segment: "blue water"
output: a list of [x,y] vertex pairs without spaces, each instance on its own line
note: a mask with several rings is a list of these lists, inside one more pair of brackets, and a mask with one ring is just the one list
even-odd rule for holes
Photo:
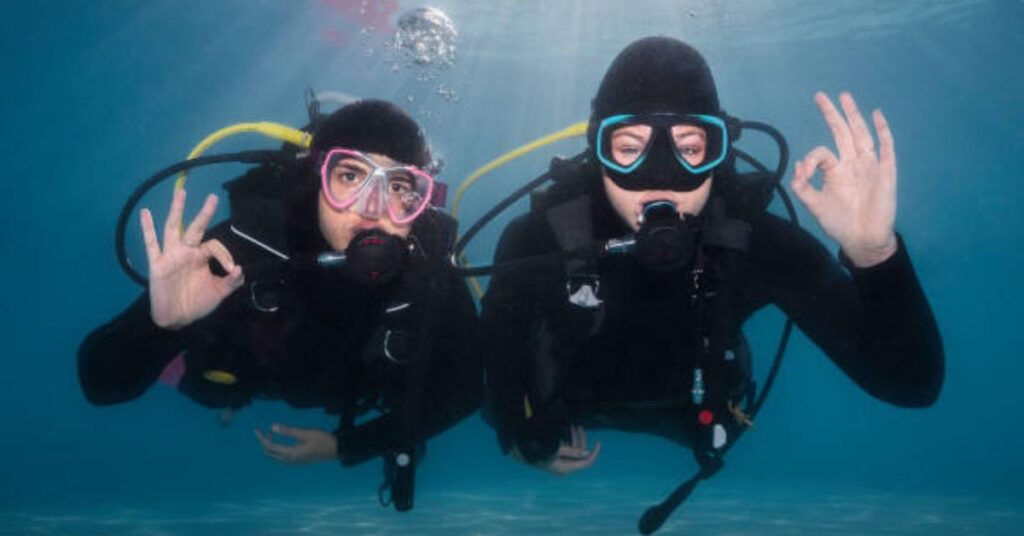
[[[137,1],[44,1],[6,5],[0,24],[3,118],[0,241],[2,252],[4,366],[0,379],[0,534],[629,534],[645,506],[658,501],[694,468],[689,454],[657,440],[610,432],[592,434],[605,444],[597,464],[582,474],[559,479],[524,468],[499,453],[493,434],[476,415],[432,443],[420,473],[416,511],[402,516],[375,504],[380,467],[284,466],[262,455],[250,429],[277,421],[331,428],[331,420],[315,411],[298,412],[274,403],[256,403],[225,429],[213,415],[160,384],[134,403],[98,409],[85,403],[77,384],[74,353],[83,335],[118,311],[139,292],[118,270],[112,248],[114,222],[124,200],[143,177],[180,158],[207,133],[231,123],[260,119],[300,125],[304,118],[302,95],[306,87],[395,100],[418,116],[447,166],[441,177],[453,185],[498,154],[587,117],[590,98],[613,55],[634,38],[659,33],[686,39],[705,53],[715,74],[724,108],[736,116],[773,123],[786,134],[795,157],[830,139],[810,98],[815,90],[851,90],[864,108],[882,107],[895,132],[900,179],[898,223],[941,326],[947,354],[947,381],[940,401],[928,410],[894,409],[863,394],[801,335],[795,337],[779,380],[752,433],[734,449],[722,474],[699,488],[663,532],[689,534],[1024,534],[1024,434],[1021,430],[1022,258],[1024,139],[1024,3],[1017,1],[801,1],[437,1],[460,29],[457,65],[426,82],[417,68],[390,69],[380,44],[385,37],[333,2],[306,0]],[[583,144],[576,139],[551,146],[491,175],[467,196],[460,217],[465,226],[511,189],[540,173],[551,155],[576,153]],[[782,321],[777,311],[765,311],[747,325],[763,375]],[[189,187],[193,201],[239,169],[225,168],[197,174]],[[502,218],[469,250],[472,260],[487,261]],[[223,151],[270,146],[263,140],[242,137],[217,148]],[[376,1],[390,17],[419,3]],[[144,201],[162,212],[166,190]],[[437,89],[442,83],[459,97],[445,100]],[[751,138],[748,147],[759,152],[768,147]]]

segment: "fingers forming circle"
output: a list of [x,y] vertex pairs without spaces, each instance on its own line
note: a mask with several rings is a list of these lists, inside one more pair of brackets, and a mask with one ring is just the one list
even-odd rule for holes
[[806,174],[811,175],[815,169],[820,170],[823,174],[827,174],[833,169],[839,165],[840,161],[832,151],[822,145],[813,149],[808,153],[803,162]]

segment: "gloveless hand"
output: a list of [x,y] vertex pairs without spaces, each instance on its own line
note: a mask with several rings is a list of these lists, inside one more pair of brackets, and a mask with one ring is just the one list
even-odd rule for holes
[[587,448],[587,438],[585,430],[582,426],[570,425],[571,440],[569,444],[561,443],[554,456],[545,463],[537,464],[536,467],[556,475],[566,475],[589,468],[596,461],[601,449],[601,442],[596,442],[592,450]]
[[[217,198],[214,194],[207,197],[201,210],[184,233],[180,232],[186,197],[185,191],[181,189],[175,191],[167,220],[164,226],[162,250],[157,237],[151,212],[146,208],[139,213],[149,269],[149,290],[152,320],[159,326],[170,329],[179,329],[210,313],[232,292],[244,283],[241,267],[236,265],[227,249],[217,239],[201,242],[205,231],[216,211]],[[214,257],[228,273],[221,278],[211,272],[208,263]]]
[[271,433],[265,433],[257,428],[254,432],[266,455],[285,463],[294,464],[308,463],[332,460],[337,458],[337,439],[332,433],[316,428],[293,427],[274,423],[271,428],[272,433],[291,438],[296,442],[292,445],[286,445],[275,441]]
[[[832,133],[839,156],[824,146],[817,147],[795,164],[792,188],[829,237],[835,240],[854,264],[860,268],[878,264],[889,258],[898,249],[894,230],[897,176],[893,137],[886,120],[880,109],[872,113],[879,144],[877,151],[869,128],[850,93],[843,92],[839,98],[845,117],[841,115],[827,95],[820,92],[815,95],[815,100]],[[822,172],[822,186],[820,190],[811,184],[811,178],[817,170]]]

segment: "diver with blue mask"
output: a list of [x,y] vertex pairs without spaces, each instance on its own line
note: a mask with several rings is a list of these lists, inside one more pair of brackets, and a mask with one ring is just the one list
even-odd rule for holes
[[[742,153],[733,146],[745,124],[721,110],[711,70],[697,50],[673,38],[649,37],[630,44],[611,63],[592,102],[587,151],[570,160],[554,162],[550,172],[521,191],[550,178],[554,184],[532,196],[530,212],[513,220],[502,233],[491,267],[465,273],[494,273],[482,302],[481,325],[488,390],[484,411],[504,450],[529,465],[561,475],[585,469],[597,461],[602,444],[588,440],[587,430],[609,428],[655,435],[692,448],[699,472],[641,519],[642,533],[653,533],[698,484],[721,469],[725,453],[752,424],[768,385],[758,391],[742,326],[753,313],[769,304],[777,306],[857,385],[879,399],[904,407],[927,407],[936,401],[944,379],[944,354],[939,331],[903,243],[893,229],[895,167],[891,135],[880,113],[876,114],[879,149],[849,95],[841,95],[844,119],[823,94],[816,99],[839,147],[839,158],[824,148],[815,149],[794,167],[793,190],[842,251],[838,261],[811,235],[765,210],[786,162],[784,146],[774,181],[756,181],[738,170]],[[825,176],[820,191],[808,182],[816,170]]]
[[413,507],[415,475],[426,441],[475,412],[482,394],[482,370],[476,346],[477,316],[469,291],[447,261],[455,235],[455,220],[439,211],[438,185],[428,171],[432,158],[420,126],[399,107],[384,101],[362,99],[325,116],[312,109],[309,151],[286,150],[195,159],[158,173],[133,195],[122,214],[129,214],[146,189],[183,169],[221,160],[263,163],[227,185],[232,207],[230,218],[208,229],[216,210],[217,196],[209,196],[193,222],[184,226],[185,191],[177,188],[162,236],[158,236],[151,213],[143,209],[141,221],[149,269],[148,280],[133,270],[124,255],[123,225],[118,229],[118,255],[128,274],[148,288],[126,311],[85,337],[78,354],[79,379],[87,400],[99,406],[136,400],[180,361],[181,377],[169,383],[198,403],[211,408],[241,409],[255,399],[283,400],[295,408],[320,407],[340,420],[335,431],[276,424],[255,434],[266,455],[289,464],[336,460],[348,467],[381,457],[386,478],[379,492],[381,502],[404,512]]
[[[608,177],[619,187],[631,191],[657,190],[692,191],[704,184],[714,169],[724,161],[728,151],[728,138],[725,121],[714,115],[657,113],[653,114],[618,114],[602,119],[597,128],[594,153]],[[690,261],[696,248],[697,228],[692,215],[678,213],[674,204],[666,200],[646,201],[637,217],[636,249],[633,253],[650,267],[656,269],[672,269],[681,267]]]

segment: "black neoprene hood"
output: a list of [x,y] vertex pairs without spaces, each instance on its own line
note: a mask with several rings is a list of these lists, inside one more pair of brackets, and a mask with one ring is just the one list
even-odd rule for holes
[[328,116],[320,123],[314,135],[312,145],[314,150],[323,153],[333,148],[341,147],[369,153],[381,154],[399,162],[423,168],[429,165],[431,161],[430,151],[422,131],[415,121],[403,110],[390,102],[371,99],[364,99],[344,106]]
[[612,115],[654,113],[665,112],[687,114],[720,114],[720,109],[716,86],[707,62],[697,50],[682,41],[667,37],[655,36],[640,39],[627,46],[612,62],[603,79],[593,100],[588,141],[593,148],[598,122]]

